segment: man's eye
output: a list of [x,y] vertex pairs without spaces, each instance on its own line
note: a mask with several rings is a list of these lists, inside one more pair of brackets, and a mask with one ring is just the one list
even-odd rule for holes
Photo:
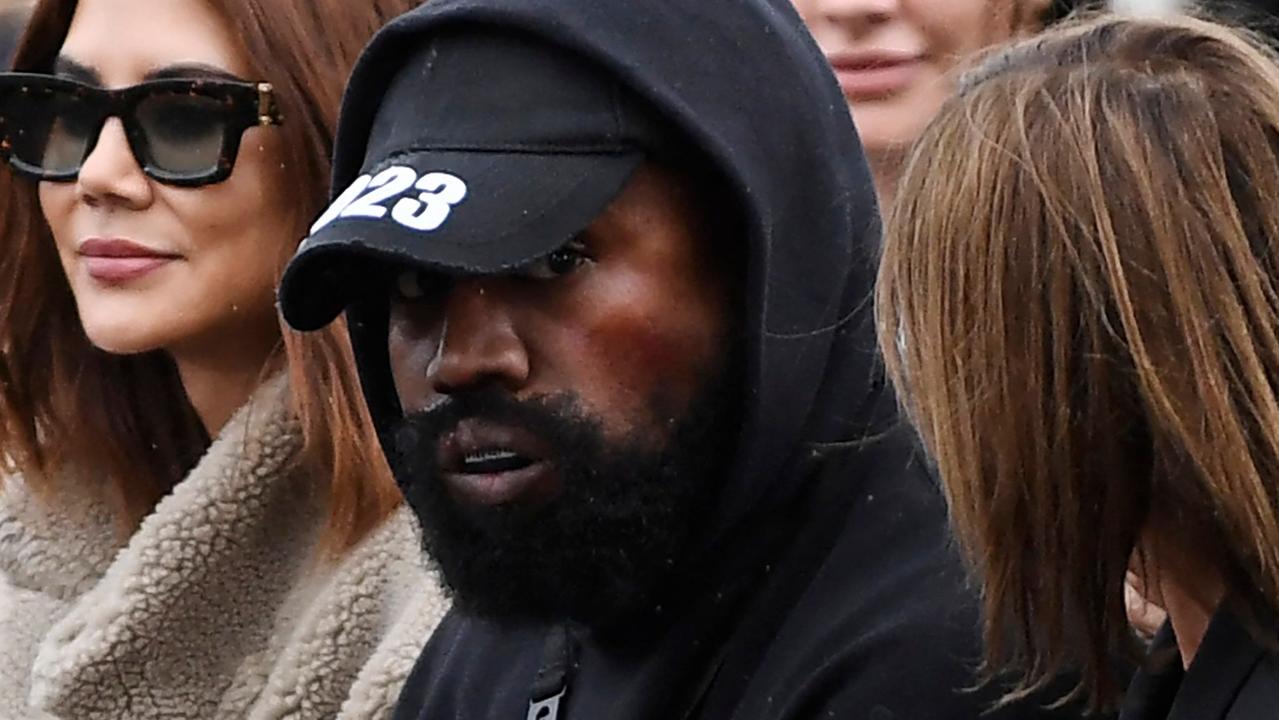
[[396,299],[411,301],[422,299],[427,293],[423,283],[425,279],[422,273],[416,270],[407,270],[397,274],[393,289],[393,293]]
[[571,273],[579,268],[591,259],[586,255],[584,246],[578,242],[572,242],[552,252],[543,258],[532,263],[524,268],[520,274],[525,277],[543,280],[553,279]]

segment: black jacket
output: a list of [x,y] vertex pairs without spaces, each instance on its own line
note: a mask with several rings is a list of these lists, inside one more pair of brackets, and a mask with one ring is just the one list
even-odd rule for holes
[[[740,310],[747,346],[743,427],[737,457],[724,459],[733,473],[659,607],[605,637],[569,623],[498,625],[455,609],[430,640],[402,695],[397,718],[432,720],[680,720],[684,718],[936,720],[978,719],[993,695],[967,692],[979,654],[974,603],[948,539],[944,507],[885,391],[877,365],[870,294],[877,259],[878,217],[870,176],[842,94],[822,55],[787,0],[432,0],[382,30],[358,63],[344,105],[335,158],[335,187],[345,187],[360,170],[369,124],[398,60],[445,24],[482,23],[516,28],[569,48],[617,75],[690,138],[730,184],[747,226],[738,251],[747,259],[747,289]],[[398,410],[387,366],[385,310],[355,306],[349,314],[361,376],[375,421],[383,430]],[[988,716],[993,719],[1051,717],[1029,703]]]
[[1120,720],[1272,720],[1279,717],[1279,653],[1261,646],[1245,628],[1228,610],[1222,609],[1215,614],[1189,669],[1184,671],[1171,624],[1167,622],[1153,641],[1146,668],[1137,674],[1129,688]]

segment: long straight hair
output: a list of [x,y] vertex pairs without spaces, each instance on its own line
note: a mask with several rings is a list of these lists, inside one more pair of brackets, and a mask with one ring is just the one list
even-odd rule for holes
[[1190,18],[1142,19],[1107,16],[1076,20],[989,56],[971,71],[914,148],[888,222],[877,292],[880,340],[888,370],[941,475],[959,541],[974,568],[982,591],[988,670],[1016,669],[1022,678],[1011,698],[1040,687],[1062,668],[1082,671],[1081,687],[1097,707],[1114,702],[1120,689],[1113,661],[1135,650],[1124,607],[1124,578],[1147,522],[1175,527],[1183,543],[1224,576],[1231,608],[1258,629],[1279,609],[1279,124],[1279,62],[1260,42],[1219,25]]
[[[37,491],[49,489],[55,476],[71,469],[105,484],[119,500],[122,525],[131,528],[187,473],[210,443],[184,391],[171,358],[159,351],[135,356],[115,356],[92,347],[79,321],[69,284],[58,261],[50,230],[39,210],[35,185],[0,168],[0,236],[6,249],[0,255],[0,470],[19,474]],[[239,41],[255,74],[273,84],[286,124],[281,129],[288,180],[297,191],[291,208],[297,232],[280,239],[278,263],[280,271],[327,198],[331,146],[344,81],[362,46],[382,24],[419,3],[408,0],[209,0]],[[299,462],[330,478],[326,545],[335,552],[353,545],[398,506],[400,496],[379,449],[363,402],[344,325],[340,322],[321,332],[303,336],[281,326],[294,402],[306,439]],[[13,66],[29,72],[48,72],[65,39],[76,7],[76,0],[42,0],[36,4]]]

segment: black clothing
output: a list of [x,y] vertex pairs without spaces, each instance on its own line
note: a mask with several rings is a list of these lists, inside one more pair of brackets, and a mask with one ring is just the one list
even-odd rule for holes
[[1262,647],[1228,610],[1220,609],[1214,616],[1189,669],[1184,671],[1170,622],[1165,624],[1153,641],[1146,669],[1139,672],[1130,686],[1119,720],[1272,720],[1279,717],[1279,653]]
[[[580,645],[573,660],[558,718],[766,720],[852,719],[881,720],[1009,720],[1016,718],[1080,718],[1079,710],[1044,711],[1027,702],[983,716],[993,693],[962,691],[974,682],[971,670],[980,656],[975,634],[976,615],[948,543],[944,505],[925,476],[902,461],[909,450],[901,437],[887,437],[850,455],[802,510],[781,511],[770,521],[797,529],[789,545],[756,575],[731,588],[739,597],[705,596],[701,607],[672,612],[635,628],[622,638],[595,639],[579,629]],[[436,632],[403,691],[395,717],[400,720],[525,718],[530,700],[556,696],[559,684],[534,698],[534,679],[549,659],[544,648],[556,628],[535,625],[507,626],[453,611]]]
[[[746,343],[741,434],[736,457],[724,459],[729,479],[654,607],[615,628],[591,629],[566,621],[526,624],[498,623],[454,609],[428,644],[403,693],[396,718],[432,720],[622,720],[870,718],[876,720],[947,720],[1078,717],[1078,712],[1049,713],[1028,702],[983,717],[993,692],[968,692],[980,654],[975,603],[948,539],[944,504],[916,454],[913,436],[899,421],[877,365],[870,296],[878,252],[878,219],[872,183],[844,98],[822,54],[787,0],[431,0],[383,29],[361,57],[347,90],[336,145],[334,188],[347,188],[366,162],[367,140],[382,98],[400,66],[437,33],[469,25],[498,26],[562,46],[617,77],[687,139],[726,184],[738,207],[713,210],[738,213],[746,275],[738,325]],[[386,303],[370,295],[347,311],[366,399],[387,448],[387,432],[401,412],[388,368]],[[359,264],[333,270],[358,283]]]
[[588,227],[615,198],[650,152],[664,148],[667,140],[660,123],[615,78],[562,47],[510,31],[472,28],[433,36],[403,59],[387,85],[369,130],[360,177],[355,182],[354,192],[381,185],[379,178],[402,176],[406,168],[419,177],[435,176],[433,197],[457,199],[409,214],[346,212],[348,191],[313,226],[280,282],[280,311],[293,328],[305,331],[325,326],[348,306],[361,289],[343,275],[325,271],[343,263],[367,261],[429,268],[444,273],[491,274],[527,265],[560,248]]

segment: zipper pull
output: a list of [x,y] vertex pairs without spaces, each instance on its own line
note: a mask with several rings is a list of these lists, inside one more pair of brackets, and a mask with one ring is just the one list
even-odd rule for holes
[[557,625],[548,633],[541,666],[531,688],[531,697],[526,720],[561,720],[560,708],[567,694],[569,677],[573,665],[574,641],[566,625]]
[[559,711],[561,700],[566,696],[566,688],[561,690],[555,695],[542,701],[532,700],[530,701],[527,720],[559,720]]

